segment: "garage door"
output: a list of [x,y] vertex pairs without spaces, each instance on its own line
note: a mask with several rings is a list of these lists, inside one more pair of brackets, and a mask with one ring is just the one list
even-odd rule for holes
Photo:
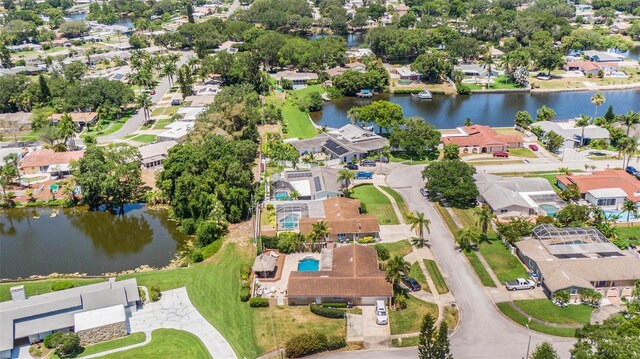
[[375,305],[376,300],[382,300],[386,302],[386,298],[382,297],[363,297],[362,300],[362,305]]

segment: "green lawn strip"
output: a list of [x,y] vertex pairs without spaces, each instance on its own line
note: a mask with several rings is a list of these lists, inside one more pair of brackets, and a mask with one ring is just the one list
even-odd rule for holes
[[189,358],[211,358],[211,356],[206,348],[199,338],[192,334],[184,331],[172,329],[158,329],[152,332],[151,342],[143,346],[128,350],[114,353],[101,357],[106,359],[127,358]]
[[636,226],[632,227],[631,226],[627,227],[616,227],[616,232],[618,236],[620,239],[639,238],[640,236],[640,226]]
[[421,286],[423,290],[430,293],[431,291],[426,279],[426,278],[419,264],[420,263],[416,261],[411,265],[410,274],[409,272],[410,277],[414,278]]
[[388,243],[381,243],[381,245],[387,248],[389,252],[391,258],[398,256],[403,257],[412,252],[412,247],[409,241],[405,240],[400,240],[400,241]]
[[[559,328],[546,326],[532,320],[529,324],[530,329],[539,332],[546,334],[559,336],[564,337],[571,337],[575,336],[575,330],[570,328]],[[528,321],[528,317],[524,316],[513,308],[511,307],[509,303],[503,302],[505,303],[497,303],[497,307],[499,308],[501,312],[515,322],[523,326],[527,325]]]
[[451,208],[460,222],[464,227],[477,227],[477,219],[474,212],[473,208],[464,209],[456,208]]
[[456,308],[451,307],[446,305],[445,310],[445,320],[449,328],[449,329],[453,329],[457,326],[459,319],[459,310]]
[[143,134],[130,138],[134,141],[145,143],[149,143],[154,142],[157,138],[157,136],[152,134]]
[[361,185],[353,188],[353,198],[358,199],[365,204],[368,213],[376,217],[380,225],[394,225],[400,223],[394,210],[390,200],[385,195],[372,185]]
[[297,106],[287,100],[282,109],[283,119],[286,125],[287,134],[286,135],[287,138],[299,138],[301,139],[313,137],[317,135],[317,131],[311,122],[307,114],[299,110]]
[[164,113],[165,109],[164,107],[157,107],[151,112],[151,116],[153,117],[161,115]]
[[483,242],[479,244],[479,250],[501,283],[518,278],[528,278],[528,272],[517,258],[511,254],[505,245],[493,233],[488,235],[490,242]]
[[537,158],[537,156],[530,149],[526,148],[512,148],[514,149],[509,149],[509,154],[510,156],[514,156],[528,158]]
[[448,286],[447,285],[435,261],[427,259],[424,259],[424,263],[426,268],[429,273],[429,275],[434,283],[436,287],[436,289],[439,294],[443,294],[449,292]]
[[165,129],[167,125],[173,122],[174,121],[170,118],[166,118],[158,120],[157,120],[156,124],[153,127],[153,129]]
[[439,213],[443,219],[443,220],[449,229],[451,233],[454,233],[458,228],[458,227],[450,214],[447,210],[447,209],[443,207],[438,203],[434,203],[434,205],[436,209]]
[[485,268],[482,264],[474,251],[466,251],[462,251],[466,257],[474,270],[480,279],[482,284],[489,287],[496,287],[496,285]]
[[418,335],[413,337],[399,338],[392,339],[392,346],[397,347],[409,347],[418,346],[419,344],[419,339]]
[[[92,345],[82,348],[81,352],[70,358],[79,357],[83,357],[110,350],[124,347],[144,342],[146,337],[145,333],[141,332],[136,332],[138,333],[133,333],[125,337],[112,340]],[[54,352],[48,358],[55,359],[59,359],[59,356]]]
[[402,214],[403,218],[406,223],[408,223],[410,218],[408,214],[411,212],[409,208],[401,195],[397,192],[391,188],[386,186],[380,186],[383,190],[393,197],[398,207]]
[[169,116],[173,115],[177,113],[181,106],[172,106],[167,108],[166,108],[164,112],[164,115],[168,115]]
[[430,313],[434,318],[438,318],[438,308],[436,304],[426,302],[409,295],[406,300],[407,308],[402,310],[391,310],[389,313],[389,319],[391,327],[391,335],[418,332],[423,318],[425,314]]
[[105,136],[115,132],[121,129],[124,124],[128,121],[129,117],[130,116],[125,116],[127,117],[123,117],[117,121],[111,122],[107,128],[98,130],[98,131],[93,130],[91,131],[86,131],[79,137],[85,137],[89,135],[94,136]]
[[73,279],[61,278],[59,279],[51,279],[36,281],[14,282],[0,284],[0,302],[11,300],[10,289],[12,286],[24,285],[26,293],[29,297],[52,292],[51,287],[53,283],[61,281],[70,281],[76,286],[87,285],[107,280],[102,278],[96,279]]
[[560,324],[579,324],[584,325],[589,323],[593,309],[595,308],[585,305],[569,305],[566,307],[560,307],[554,304],[549,299],[537,299],[533,300],[517,300],[513,303],[524,312],[541,321],[546,322]]

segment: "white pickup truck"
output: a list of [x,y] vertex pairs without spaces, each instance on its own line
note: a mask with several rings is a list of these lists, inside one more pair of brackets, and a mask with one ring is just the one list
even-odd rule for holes
[[511,281],[507,281],[505,284],[506,289],[511,291],[529,289],[534,289],[536,284],[533,280],[529,280],[521,278],[517,278],[516,280]]

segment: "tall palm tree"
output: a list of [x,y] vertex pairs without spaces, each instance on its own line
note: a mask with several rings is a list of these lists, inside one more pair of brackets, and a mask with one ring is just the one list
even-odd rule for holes
[[359,108],[357,107],[351,107],[347,112],[347,116],[349,120],[350,120],[352,124],[357,125],[358,121],[359,113]]
[[311,241],[313,248],[319,242],[325,242],[329,234],[329,229],[327,223],[323,221],[319,221],[319,222],[312,224],[312,229],[307,235],[307,239]]
[[455,236],[455,240],[461,250],[469,250],[474,245],[478,243],[478,240],[481,235],[476,228],[470,227],[464,227],[466,228],[461,228],[456,231]]
[[393,286],[397,288],[401,282],[403,274],[408,274],[410,270],[410,264],[401,257],[399,256],[395,256],[387,262],[386,273],[386,278]]
[[293,190],[290,194],[290,196],[292,200],[296,200],[299,199],[300,195],[300,194],[297,190]]
[[337,179],[341,184],[344,183],[344,193],[346,197],[350,197],[349,190],[349,189],[351,182],[355,177],[354,173],[351,171],[347,169],[341,169],[338,173],[338,177]]
[[76,125],[73,121],[71,116],[67,112],[61,116],[56,128],[58,137],[63,140],[64,145],[69,145],[69,147],[74,148],[75,144],[74,139],[76,131]]
[[598,107],[605,103],[606,99],[605,96],[600,93],[596,93],[591,97],[591,101],[594,105],[595,106],[594,119],[597,118],[597,113]]
[[619,140],[617,144],[617,148],[619,152],[619,156],[622,155],[624,156],[622,165],[623,168],[627,166],[631,159],[631,157],[637,154],[638,150],[637,143],[638,139],[635,137],[624,137]]
[[623,204],[622,207],[622,212],[626,212],[627,214],[627,222],[629,222],[632,214],[635,219],[638,215],[638,208],[634,202],[630,200],[626,199]]
[[163,65],[162,70],[163,75],[167,77],[169,81],[170,86],[173,86],[173,76],[176,74],[177,70],[178,70],[176,64],[169,61],[165,61]]
[[153,102],[150,95],[146,92],[141,92],[136,99],[137,104],[143,111],[144,116],[146,125],[149,122],[150,118],[150,107],[153,106]]
[[584,133],[585,127],[589,125],[591,122],[591,118],[587,116],[583,115],[582,114],[578,120],[576,120],[575,125],[581,128],[581,141],[580,145],[582,148],[585,144],[584,139]]
[[478,218],[478,224],[481,229],[482,237],[486,239],[487,232],[490,224],[495,217],[495,216],[492,210],[489,206],[485,204],[480,208],[476,209],[476,213],[475,213]]
[[17,175],[17,180],[19,185],[22,186],[21,177],[21,175],[19,169],[19,159],[18,154],[14,153],[7,154],[4,158],[5,165],[10,165],[14,167],[15,168],[15,172]]
[[409,222],[411,225],[411,230],[415,231],[418,236],[417,240],[414,241],[414,245],[420,248],[425,246],[425,231],[430,234],[430,229],[429,227],[431,223],[430,219],[425,218],[425,213],[418,212],[410,218]]
[[491,80],[494,63],[493,57],[492,57],[490,52],[488,52],[483,58],[482,63],[482,67],[487,70],[488,74],[487,81],[487,89],[489,89]]
[[626,136],[628,137],[630,132],[630,128],[635,127],[635,125],[640,123],[640,112],[636,113],[632,111],[628,111],[627,114],[623,115],[622,118],[623,122],[627,128],[626,132]]

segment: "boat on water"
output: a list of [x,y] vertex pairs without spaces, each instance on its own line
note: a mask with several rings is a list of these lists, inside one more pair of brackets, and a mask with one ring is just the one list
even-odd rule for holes
[[428,89],[425,89],[420,92],[421,93],[415,94],[411,94],[412,98],[425,99],[432,99],[433,97],[431,93]]
[[54,209],[50,215],[50,217],[55,217],[59,214],[58,209]]
[[357,97],[362,98],[372,98],[374,94],[371,90],[365,89],[357,93],[356,94]]

